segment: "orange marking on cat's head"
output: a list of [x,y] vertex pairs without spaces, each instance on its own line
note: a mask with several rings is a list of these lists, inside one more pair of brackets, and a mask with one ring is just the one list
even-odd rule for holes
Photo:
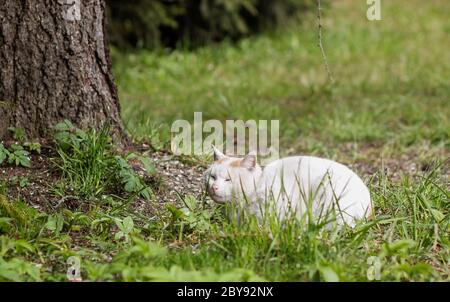
[[228,158],[222,158],[218,160],[217,163],[219,164],[223,164],[227,159]]
[[229,166],[232,167],[240,167],[241,163],[242,160],[240,159],[236,160],[235,160],[229,163]]

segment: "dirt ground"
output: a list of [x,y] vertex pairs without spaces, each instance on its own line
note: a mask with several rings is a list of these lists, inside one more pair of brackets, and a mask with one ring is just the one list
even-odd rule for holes
[[[45,149],[41,155],[32,155],[32,164],[31,168],[8,166],[0,166],[0,182],[7,185],[7,194],[10,199],[21,198],[31,206],[40,210],[50,211],[55,210],[63,203],[69,207],[76,207],[80,204],[79,200],[73,200],[69,197],[63,198],[56,196],[51,187],[61,179],[61,175],[53,166],[51,158],[56,155],[52,149]],[[140,153],[153,159],[157,173],[158,182],[153,184],[156,199],[159,204],[170,203],[179,204],[184,196],[192,195],[200,200],[204,195],[203,175],[206,169],[205,165],[197,164],[172,155],[166,151],[160,151],[154,152],[141,146],[137,149]],[[379,146],[368,146],[362,149],[365,161],[345,162],[365,180],[369,181],[373,178],[383,169],[387,176],[395,181],[400,179],[401,175],[406,174],[412,175],[434,169],[435,163],[419,160],[414,152],[390,158],[379,158]],[[153,212],[154,204],[142,199],[137,199],[134,206],[145,215]],[[141,176],[148,180],[147,176],[139,164],[131,163],[134,170]],[[444,177],[450,178],[449,160],[441,166]],[[26,186],[22,187],[18,183],[20,179],[26,179]],[[342,153],[346,154],[351,146],[343,146]]]

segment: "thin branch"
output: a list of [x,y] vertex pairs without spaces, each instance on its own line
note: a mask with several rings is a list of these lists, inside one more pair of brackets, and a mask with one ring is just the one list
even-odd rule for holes
[[60,199],[54,207],[54,209],[56,209],[60,207],[64,202],[70,199],[74,199],[76,200],[80,199],[76,196],[75,196],[67,195],[69,196],[65,196]]
[[332,83],[334,83],[334,79],[331,71],[329,66],[325,51],[323,46],[322,39],[323,38],[322,31],[322,26],[323,28],[322,22],[321,9],[322,11],[321,5],[321,1],[317,0],[317,10],[318,30],[318,45],[321,51],[326,71],[331,82]]

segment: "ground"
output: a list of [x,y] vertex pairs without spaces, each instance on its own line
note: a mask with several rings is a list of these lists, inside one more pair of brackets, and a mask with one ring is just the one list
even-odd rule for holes
[[[0,210],[4,217],[0,218],[1,249],[0,254],[0,280],[66,280],[66,257],[74,255],[82,259],[81,275],[86,280],[250,280],[292,281],[317,280],[368,281],[369,257],[376,257],[380,263],[380,279],[413,281],[450,280],[450,205],[449,201],[450,115],[450,54],[445,47],[450,41],[449,2],[444,0],[382,2],[382,21],[369,22],[366,18],[367,3],[343,0],[334,2],[323,10],[324,46],[335,82],[330,84],[317,43],[316,13],[306,14],[301,21],[236,43],[225,42],[196,50],[113,52],[113,61],[126,127],[134,141],[133,152],[152,159],[156,172],[149,174],[137,160],[129,161],[136,174],[143,177],[153,193],[150,199],[136,194],[120,194],[109,188],[97,196],[69,198],[54,187],[60,181],[69,189],[68,179],[62,177],[66,171],[57,168],[50,158],[59,158],[55,145],[32,156],[32,168],[26,168],[3,164],[0,168]],[[269,231],[260,229],[251,221],[243,226],[237,226],[225,218],[220,210],[202,193],[202,175],[211,157],[174,156],[170,152],[170,124],[177,119],[192,121],[195,111],[201,111],[204,119],[280,120],[281,155],[306,154],[330,158],[349,165],[369,184],[375,209],[375,218],[362,222],[352,231],[323,233],[320,226],[309,224],[305,227],[294,222],[283,228],[273,222]]]

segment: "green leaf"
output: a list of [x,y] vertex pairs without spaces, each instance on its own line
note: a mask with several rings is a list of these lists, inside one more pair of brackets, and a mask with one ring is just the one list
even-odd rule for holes
[[133,229],[134,227],[134,223],[131,217],[127,216],[123,221],[123,230],[125,234],[129,234]]
[[68,120],[64,120],[64,122],[59,123],[55,126],[55,130],[60,131],[69,131],[75,128],[73,124]]
[[64,224],[64,220],[61,214],[57,214],[59,215],[52,215],[48,216],[48,220],[45,226],[47,229],[51,231],[57,235],[62,231]]
[[21,128],[9,127],[8,130],[13,133],[13,138],[18,141],[22,141],[26,140],[26,138],[25,131]]
[[190,211],[195,211],[197,207],[197,201],[195,197],[191,195],[188,195],[184,200],[184,202],[187,207]]
[[122,221],[118,220],[120,219],[115,219],[115,222],[118,228],[122,231],[124,230],[124,227]]
[[152,193],[151,189],[147,187],[147,188],[144,189],[140,191],[140,195],[144,198],[148,200],[152,199],[151,198],[151,193]]
[[8,157],[8,163],[13,164],[11,163],[15,163],[16,167],[21,165],[25,167],[30,167],[31,165],[31,161],[29,157],[29,153],[25,150],[24,151],[23,147],[17,144],[13,144],[12,146],[11,144],[11,152],[9,152]]
[[14,219],[7,217],[0,217],[0,231],[7,231],[12,225],[12,221],[13,223]]
[[436,209],[430,209],[431,214],[432,212],[433,217],[436,221],[437,222],[442,222],[440,221],[444,220],[445,216],[442,212]]
[[149,175],[153,175],[156,174],[156,169],[151,159],[147,157],[143,157],[142,156],[138,157],[140,161],[141,161],[144,166],[144,168]]
[[114,240],[119,240],[126,235],[121,231],[120,231],[116,233],[114,238],[116,239]]
[[21,276],[10,268],[6,267],[4,267],[0,262],[0,280],[12,281],[17,282],[23,281],[21,278]]
[[4,146],[4,145],[0,143],[0,166],[4,161],[4,160],[8,158],[10,153]]
[[416,242],[412,240],[408,239],[403,239],[405,240],[398,240],[394,242],[390,243],[384,243],[382,249],[384,254],[390,256],[392,255],[403,254],[407,253],[407,251],[415,246],[416,246]]
[[184,215],[185,215],[183,211],[179,210],[178,208],[171,204],[168,204],[166,207],[172,215],[173,219],[176,221],[180,220]]
[[16,240],[15,243],[16,250],[20,253],[22,250],[30,252],[34,252],[35,251],[35,247],[27,241],[23,240]]
[[321,275],[324,281],[329,282],[339,282],[339,278],[338,274],[334,271],[334,269],[329,266],[320,266],[319,269]]
[[29,182],[28,178],[23,177],[21,178],[20,178],[19,182],[19,186],[22,188],[24,188],[28,186]]
[[37,143],[32,143],[28,142],[24,144],[25,148],[26,146],[30,152],[33,152],[34,151],[38,153],[39,154],[41,154],[41,144]]
[[[26,281],[30,279],[33,281],[40,281],[40,268],[33,263],[22,260],[18,258],[14,258],[8,261],[6,261],[0,258],[0,281],[6,280],[7,281]],[[28,279],[27,275],[30,277]]]
[[138,191],[136,190],[137,186],[137,181],[136,183],[135,179],[131,178],[125,183],[124,190],[129,193],[132,193]]

